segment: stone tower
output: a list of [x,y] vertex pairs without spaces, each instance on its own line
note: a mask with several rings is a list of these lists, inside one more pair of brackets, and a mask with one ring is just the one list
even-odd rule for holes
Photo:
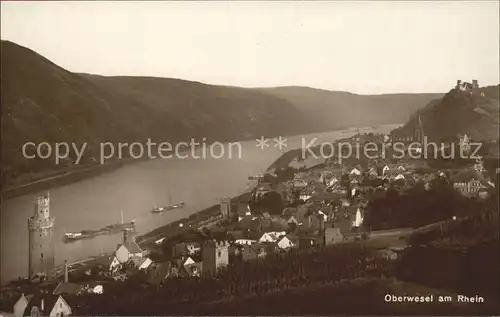
[[50,201],[49,193],[45,196],[37,197],[35,203],[35,212],[33,216],[29,218],[28,222],[29,236],[29,279],[33,278],[37,274],[43,274],[48,279],[52,278],[51,270],[54,268],[54,248],[53,233],[52,229],[54,225],[55,219],[50,213],[49,209]]
[[221,213],[223,218],[229,218],[230,214],[230,208],[231,210],[230,202],[230,198],[222,198],[220,202],[220,207]]
[[203,274],[215,274],[219,269],[228,265],[229,263],[229,242],[225,241],[206,241],[202,247],[202,252]]
[[478,89],[479,87],[478,80],[474,79],[472,81],[472,88],[474,89]]

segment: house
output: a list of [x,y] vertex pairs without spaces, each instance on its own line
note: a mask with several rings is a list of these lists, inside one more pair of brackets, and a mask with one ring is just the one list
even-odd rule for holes
[[233,243],[238,244],[251,244],[256,242],[258,240],[250,239],[248,235],[248,231],[244,230],[235,230],[233,231],[229,231],[228,230],[227,235]]
[[409,160],[402,160],[398,161],[398,166],[400,166],[404,167],[406,171],[414,171],[418,169],[426,169],[428,168],[428,164],[425,160],[417,159],[413,159]]
[[351,231],[353,223],[355,220],[355,216],[351,215],[344,215],[346,216],[341,216],[337,219],[331,223],[332,227],[334,228],[338,228],[342,234],[344,234]]
[[379,176],[378,169],[375,167],[371,167],[367,172],[368,176],[372,178],[377,178]]
[[342,198],[340,201],[341,203],[341,207],[347,207],[351,205],[351,201],[350,200],[346,198]]
[[120,262],[116,256],[114,256],[110,262],[109,265],[109,272],[113,273],[117,272],[120,268],[121,267],[121,263]]
[[340,177],[333,175],[325,180],[325,184],[327,187],[331,187],[340,182]]
[[284,218],[287,222],[289,226],[292,225],[297,226],[301,224],[304,220],[309,209],[306,205],[300,205],[299,207],[295,208],[286,208],[283,212],[283,216]]
[[259,241],[256,240],[254,239],[238,239],[233,243],[240,245],[250,245]]
[[260,199],[266,194],[272,191],[271,184],[269,183],[261,183],[256,189],[254,195],[255,199]]
[[306,187],[310,183],[307,180],[303,179],[295,179],[293,182],[293,188],[298,189],[300,189]]
[[313,206],[308,206],[300,211],[302,211],[301,213],[296,215],[298,221],[300,222],[296,225],[298,225],[300,229],[307,231],[313,231],[319,228],[320,224],[320,220],[322,220],[324,216],[318,212],[317,208],[319,207],[317,206],[311,205]]
[[299,199],[305,202],[309,200],[313,196],[315,192],[315,188],[311,187],[313,186],[309,186],[305,188],[300,192]]
[[390,171],[392,169],[387,165],[385,165],[382,169],[382,175],[384,175]]
[[352,227],[360,227],[362,225],[363,221],[364,218],[363,213],[359,207],[358,207],[355,214],[355,217],[352,223]]
[[284,235],[277,243],[277,247],[282,250],[287,250],[294,247],[298,246],[298,241],[296,237],[289,235]]
[[123,244],[119,246],[115,253],[115,255],[120,264],[121,263],[126,263],[131,259],[134,257],[142,257],[144,254],[144,252],[138,245],[135,241],[128,241]]
[[288,166],[296,169],[305,168],[311,168],[317,165],[323,164],[325,162],[324,161],[320,154],[318,157],[311,155],[304,158],[300,155],[299,155],[293,159],[289,164]]
[[24,316],[24,312],[30,301],[33,297],[33,295],[27,295],[21,294],[20,298],[19,298],[13,306],[13,313],[15,317],[20,317]]
[[65,261],[64,266],[64,280],[57,285],[52,294],[55,295],[77,295],[81,293],[84,287],[85,286],[75,283],[70,283],[69,280],[69,266],[67,262],[68,261]]
[[297,212],[298,212],[298,208],[297,208],[288,207],[283,210],[282,215],[283,219],[290,225],[298,225],[299,221],[296,216]]
[[362,173],[361,168],[353,167],[355,168],[352,168],[349,172],[350,175],[354,175],[361,176]]
[[203,267],[202,262],[193,262],[195,263],[186,264],[182,267],[181,271],[181,275],[183,275],[189,277],[197,277],[201,276]]
[[133,259],[132,257],[132,262],[137,269],[140,270],[145,270],[149,268],[152,263],[152,260],[148,258],[140,257],[134,257]]
[[315,238],[313,237],[306,236],[302,236],[298,238],[298,246],[300,249],[304,249],[309,248],[313,246],[317,243]]
[[168,277],[170,277],[172,270],[172,264],[169,262],[165,263],[153,263],[148,271],[148,283],[158,286],[162,284]]
[[284,232],[266,232],[259,238],[258,242],[261,243],[272,242],[270,243],[276,242],[283,236],[287,233],[283,231]]
[[304,172],[298,172],[294,174],[293,179],[295,180],[299,179],[303,179],[303,178],[307,177],[308,174]]
[[[238,255],[239,255],[242,261],[245,262],[255,260],[259,258],[258,254],[259,256],[260,249],[256,249],[256,248],[249,245],[243,245],[239,251]],[[264,253],[264,248],[262,248],[262,253]]]
[[389,179],[391,181],[405,180],[407,178],[398,170],[394,171],[392,170],[387,173],[386,173],[384,177],[385,179]]
[[357,185],[361,183],[362,181],[362,176],[355,174],[353,174],[349,176],[349,184],[352,185]]
[[80,294],[83,290],[84,289],[84,285],[82,285],[75,283],[66,282],[62,282],[58,284],[58,285],[54,290],[52,294],[55,295],[76,295]]
[[82,290],[81,289],[81,294],[102,294],[104,293],[104,289],[103,285],[98,283],[99,282],[89,282],[91,283],[84,284]]
[[178,243],[173,246],[172,251],[172,256],[175,257],[183,256],[188,255],[192,255],[201,251],[201,245],[197,242],[181,242],[183,243]]
[[460,149],[461,148],[465,151],[469,151],[470,149],[470,140],[466,133],[463,135],[459,136],[459,140],[458,144],[460,145]]
[[480,174],[472,171],[464,171],[453,178],[453,187],[463,195],[467,197],[479,197],[484,198],[488,196],[488,191],[489,187],[488,184]]
[[324,184],[320,183],[312,183],[309,185],[300,192],[299,199],[303,201],[307,201],[315,195],[319,194],[324,192],[326,188]]
[[324,242],[326,246],[339,243],[343,241],[343,235],[340,230],[339,228],[326,228],[324,232]]
[[122,266],[122,263],[120,263],[115,255],[111,255],[113,256],[105,256],[99,257],[96,261],[96,267],[97,267],[104,271],[108,273],[114,274],[119,271],[119,270]]
[[380,249],[376,251],[378,256],[384,259],[391,260],[397,260],[398,258],[398,252],[394,250],[390,249]]
[[257,243],[256,244],[250,245],[244,245],[241,250],[241,258],[244,262],[263,258],[268,254],[268,250],[270,250],[269,244]]
[[244,230],[253,230],[255,231],[259,229],[260,224],[258,216],[246,215],[238,222],[237,227],[237,229]]
[[67,316],[72,315],[73,311],[64,298],[60,295],[36,295],[31,298],[24,312],[24,316]]
[[252,216],[252,214],[250,204],[244,204],[246,205],[239,204],[241,205],[238,205],[237,213],[236,213],[238,218],[238,222],[240,221],[247,216]]

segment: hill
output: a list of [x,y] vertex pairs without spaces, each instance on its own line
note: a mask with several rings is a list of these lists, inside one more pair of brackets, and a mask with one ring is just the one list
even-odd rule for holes
[[[423,108],[420,113],[422,125],[426,136],[431,140],[452,140],[465,133],[474,140],[496,140],[499,136],[499,95],[500,85],[479,88],[471,94],[453,89],[441,98],[432,101]],[[410,119],[400,130],[412,131],[417,123],[415,114]]]
[[31,50],[10,42],[2,41],[1,50],[2,79],[1,83],[2,125],[2,185],[7,186],[46,176],[48,172],[72,166],[75,157],[55,167],[53,160],[27,160],[22,157],[21,148],[25,142],[74,142],[79,145],[87,141],[88,147],[80,165],[92,164],[93,158],[99,158],[99,142],[144,142],[149,138],[158,141],[188,141],[192,137],[199,141],[205,136],[208,140],[239,140],[265,135],[291,134],[312,131],[301,112],[281,99],[243,88],[213,86],[179,80],[159,78],[105,77],[74,74],[58,66]]
[[[6,188],[74,170],[77,156],[73,154],[56,166],[54,160],[26,159],[21,154],[22,145],[27,142],[47,142],[51,144],[58,142],[75,143],[78,147],[87,142],[87,147],[78,167],[98,165],[101,142],[140,142],[187,141],[191,138],[223,141],[249,139],[263,136],[290,135],[331,130],[352,125],[374,125],[390,122],[402,122],[414,109],[427,103],[434,95],[398,95],[360,96],[342,92],[333,92],[301,87],[290,87],[263,89],[254,89],[211,85],[176,79],[145,77],[106,77],[94,75],[71,73],[31,50],[8,41],[1,41],[1,48],[1,111],[2,139],[1,148],[2,188]],[[359,120],[358,113],[368,114]]]
[[308,113],[315,122],[317,126],[327,126],[332,124],[344,127],[350,127],[354,126],[361,127],[374,125],[393,124],[404,122],[408,120],[410,114],[437,98],[442,97],[443,94],[394,94],[372,95],[359,95],[347,92],[322,90],[306,87],[279,87],[275,88],[263,88],[259,90],[271,95],[279,97],[288,101],[299,109]]

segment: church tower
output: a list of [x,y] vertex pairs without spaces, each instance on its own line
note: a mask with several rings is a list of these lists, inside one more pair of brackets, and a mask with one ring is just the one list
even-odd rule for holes
[[415,129],[413,139],[416,142],[423,143],[424,138],[424,134],[423,125],[421,119],[420,112],[421,111],[417,110],[417,116]]
[[54,250],[53,233],[52,229],[54,225],[55,219],[50,213],[49,209],[50,201],[49,193],[45,196],[37,197],[35,203],[35,212],[33,216],[29,218],[28,222],[29,236],[29,278],[32,279],[37,274],[43,274],[49,279],[52,277],[50,273],[54,266]]

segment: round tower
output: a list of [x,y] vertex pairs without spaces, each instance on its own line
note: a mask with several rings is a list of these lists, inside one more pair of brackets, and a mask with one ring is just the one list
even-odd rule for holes
[[33,216],[29,218],[28,222],[29,236],[29,279],[33,278],[37,274],[43,274],[45,277],[50,279],[52,276],[51,271],[54,267],[54,247],[52,227],[54,226],[55,218],[50,215],[49,207],[50,203],[50,197],[48,192],[46,196],[37,197],[35,201],[35,212]]

